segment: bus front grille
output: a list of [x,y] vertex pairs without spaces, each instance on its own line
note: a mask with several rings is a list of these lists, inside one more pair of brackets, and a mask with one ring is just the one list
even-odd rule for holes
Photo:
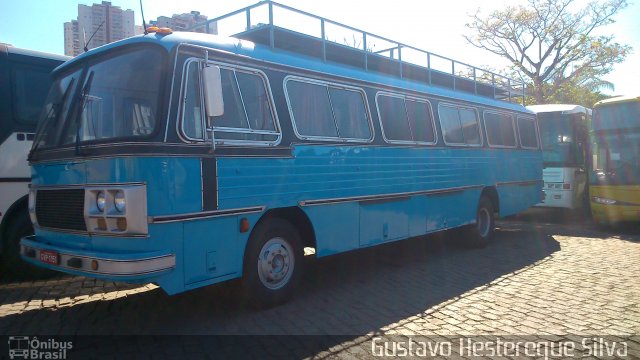
[[36,196],[36,216],[39,227],[67,230],[86,231],[86,224],[84,218],[84,205],[85,193],[84,189],[58,189],[48,190],[42,189],[37,191]]

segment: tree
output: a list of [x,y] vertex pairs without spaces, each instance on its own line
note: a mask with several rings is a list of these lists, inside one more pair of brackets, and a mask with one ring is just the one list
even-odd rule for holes
[[509,6],[503,10],[496,10],[484,18],[478,10],[466,26],[475,32],[475,36],[464,36],[470,44],[508,59],[513,65],[513,69],[523,78],[530,80],[530,91],[535,103],[555,102],[569,89],[597,92],[602,86],[610,88],[612,84],[603,81],[601,77],[612,71],[614,64],[622,62],[633,48],[615,42],[612,35],[595,35],[596,30],[614,22],[613,17],[616,13],[627,6],[627,0],[590,1],[583,8],[572,11],[577,5],[575,0],[528,0],[528,6]]

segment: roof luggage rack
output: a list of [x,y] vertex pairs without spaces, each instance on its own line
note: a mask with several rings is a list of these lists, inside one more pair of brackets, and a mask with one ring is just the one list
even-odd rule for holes
[[525,83],[520,80],[513,80],[502,75],[376,35],[269,0],[265,0],[255,4],[209,20],[191,28],[205,29],[208,34],[213,25],[219,30],[222,26],[236,29],[221,34],[269,46],[273,49],[279,49],[319,58],[326,62],[335,62],[364,69],[368,71],[388,74],[399,78],[417,81],[427,84],[510,102],[520,97],[523,103],[526,94]]

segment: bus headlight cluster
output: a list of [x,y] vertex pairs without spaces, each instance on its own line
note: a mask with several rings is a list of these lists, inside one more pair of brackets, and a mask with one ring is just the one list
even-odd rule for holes
[[[116,191],[110,191],[110,196],[113,200],[113,207],[116,211],[120,213],[124,213],[126,208],[126,200],[124,192],[121,189]],[[107,194],[103,191],[98,191],[96,194],[96,202],[95,200],[96,207],[99,212],[104,212],[107,204]]]
[[612,199],[604,198],[595,196],[591,199],[596,203],[606,205],[613,205],[617,203],[617,201]]
[[34,188],[29,190],[28,201],[28,210],[31,222],[35,225],[37,225],[36,210],[36,196],[37,192]]
[[106,200],[106,196],[104,192],[102,191],[101,191],[97,193],[96,198],[96,206],[99,211],[102,212],[105,210]]
[[115,193],[114,200],[115,209],[117,210],[117,211],[122,213],[125,212],[126,206],[126,201],[125,196],[123,191],[119,190]]
[[142,184],[123,185],[115,184],[107,187],[90,185],[85,188],[85,221],[87,226],[87,230],[91,233],[112,234],[125,234],[142,235],[147,234],[147,207],[146,186]]

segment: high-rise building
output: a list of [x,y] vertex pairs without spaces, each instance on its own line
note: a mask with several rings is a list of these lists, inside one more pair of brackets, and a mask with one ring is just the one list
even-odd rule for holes
[[86,47],[90,49],[135,35],[134,10],[124,10],[117,6],[113,6],[110,1],[102,1],[102,4],[94,4],[91,6],[79,4],[77,20],[72,20],[64,24],[65,55],[74,56],[84,53],[84,48],[85,42],[91,38]]
[[192,30],[191,28],[208,20],[207,16],[202,15],[197,11],[192,11],[189,13],[175,14],[171,17],[163,16],[159,16],[156,21],[151,21],[151,24],[160,27],[166,27],[170,28],[174,31],[184,31],[188,30],[194,32],[217,34],[217,22],[210,22],[208,32],[206,26],[201,26]]

